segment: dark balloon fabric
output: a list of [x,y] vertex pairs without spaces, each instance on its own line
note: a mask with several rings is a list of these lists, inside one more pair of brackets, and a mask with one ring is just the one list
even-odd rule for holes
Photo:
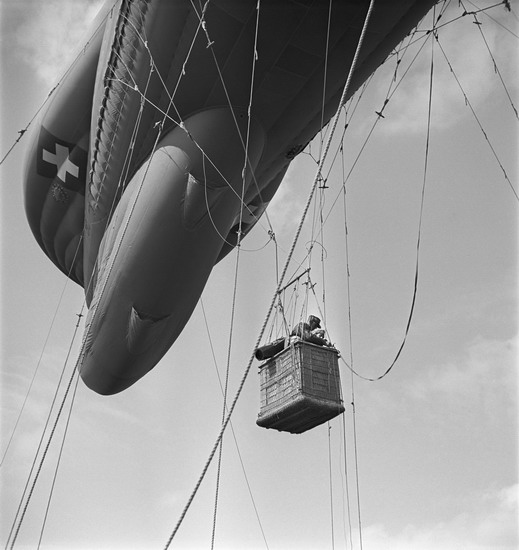
[[[357,0],[334,2],[329,20],[329,2],[279,0],[261,1],[259,19],[256,0],[211,0],[203,17],[190,0],[110,0],[95,21],[91,37],[55,90],[32,131],[25,172],[25,202],[28,221],[40,246],[63,273],[84,287],[89,310],[79,365],[82,380],[97,393],[110,394],[124,390],[156,365],[184,329],[214,265],[235,247],[240,222],[243,237],[250,231],[270,203],[290,163],[335,113],[351,64],[369,2]],[[350,95],[362,84],[434,4],[433,0],[378,0],[350,87]]]

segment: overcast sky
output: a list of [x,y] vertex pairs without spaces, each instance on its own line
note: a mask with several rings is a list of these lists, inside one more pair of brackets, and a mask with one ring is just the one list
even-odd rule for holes
[[[345,440],[342,417],[300,436],[260,429],[255,423],[259,407],[259,382],[254,364],[233,416],[233,430],[225,435],[215,545],[219,549],[360,548],[359,511],[363,547],[367,550],[510,550],[518,547],[517,268],[518,119],[507,93],[518,108],[518,5],[512,1],[512,14],[499,7],[478,16],[481,27],[469,15],[440,29],[439,40],[468,99],[468,104],[440,49],[429,42],[392,98],[346,184],[353,357],[355,370],[370,379],[385,372],[403,339],[413,292],[420,201],[424,172],[430,62],[434,55],[433,103],[416,307],[405,348],[393,370],[379,382],[369,382],[341,370],[345,407]],[[41,548],[148,549],[165,545],[196,482],[220,429],[222,399],[215,363],[223,375],[227,360],[236,254],[231,254],[215,268],[197,308],[179,340],[156,368],[124,393],[102,398],[79,382],[43,537]],[[22,139],[1,167],[2,324],[1,359],[1,450],[3,455],[35,372],[31,392],[1,469],[1,543],[5,545],[69,349],[64,379],[68,382],[78,352],[82,327],[74,340],[74,328],[83,304],[83,290],[65,279],[35,244],[25,218],[21,193],[25,143]],[[71,0],[4,0],[1,4],[2,158],[60,77],[101,3]],[[315,174],[315,162],[303,152],[293,164],[268,212],[279,248],[268,238],[266,221],[245,240],[240,258],[237,302],[231,352],[230,395],[237,389],[275,289],[276,256],[284,262]],[[341,158],[338,154],[325,190],[323,244],[312,256],[311,274],[319,299],[308,308],[326,313],[326,329],[346,360],[350,359]],[[345,172],[349,171],[384,101],[396,65],[393,58],[378,71],[362,98],[344,137]],[[171,548],[209,548],[211,539],[216,470],[212,464]],[[35,548],[40,537],[64,423],[57,430],[15,547]],[[288,274],[304,259],[312,231],[313,207]],[[352,422],[352,387],[355,400],[359,489],[357,495]],[[453,19],[463,11],[455,1],[443,20]],[[492,51],[499,73],[495,70],[480,30]],[[415,54],[407,53],[403,68]]]

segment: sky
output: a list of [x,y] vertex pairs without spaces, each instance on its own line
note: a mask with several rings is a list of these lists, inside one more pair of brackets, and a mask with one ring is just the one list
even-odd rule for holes
[[[345,415],[302,435],[293,435],[256,427],[260,383],[254,363],[224,438],[214,547],[222,549],[283,549],[506,550],[518,547],[518,426],[517,167],[518,106],[518,4],[512,1],[512,14],[499,7],[478,16],[481,27],[469,15],[441,28],[434,48],[429,41],[385,108],[360,157],[356,159],[384,101],[394,73],[395,57],[377,71],[352,114],[343,142],[345,174],[356,163],[346,183],[347,262],[340,153],[332,165],[322,199],[325,224],[311,258],[311,277],[317,291],[307,308],[323,318],[330,339],[364,379],[341,367]],[[266,219],[246,238],[239,256],[231,254],[214,269],[198,306],[180,338],[156,368],[128,390],[110,397],[96,395],[79,380],[46,520],[45,516],[70,401],[58,427],[17,537],[16,548],[36,548],[44,524],[41,549],[145,549],[165,546],[186,504],[219,433],[222,411],[221,379],[230,356],[229,394],[235,395],[276,288],[276,265],[284,263],[315,175],[318,143],[295,160],[268,212],[278,247],[269,239]],[[62,371],[58,402],[71,375],[80,345],[82,325],[74,332],[83,304],[83,290],[65,278],[43,254],[30,233],[23,209],[22,182],[25,144],[22,138],[1,166],[1,393],[0,541],[5,546]],[[2,0],[1,5],[1,157],[8,151],[65,69],[101,3],[72,0]],[[214,460],[170,548],[210,548],[216,480]],[[422,187],[425,182],[416,304],[405,347],[388,376],[372,383],[392,362],[404,336],[413,294]],[[316,226],[317,207],[312,205],[287,276],[309,266],[306,251]],[[427,169],[424,176],[431,55],[434,67]],[[234,272],[239,259],[236,308],[229,352]],[[462,11],[454,1],[443,21],[456,18]],[[406,54],[403,67],[415,54]]]

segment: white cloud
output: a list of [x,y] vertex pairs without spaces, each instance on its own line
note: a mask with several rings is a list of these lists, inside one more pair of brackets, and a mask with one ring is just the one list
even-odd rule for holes
[[72,60],[77,48],[95,16],[104,2],[100,0],[52,0],[34,4],[33,9],[25,11],[25,20],[18,29],[18,43],[19,53],[25,61],[34,68],[37,75],[47,86],[52,87],[64,72]]
[[517,405],[518,382],[517,373],[517,367],[519,356],[518,337],[503,341],[495,340],[486,340],[480,337],[469,346],[463,355],[454,358],[445,364],[433,366],[425,376],[422,372],[420,378],[410,383],[407,389],[410,395],[416,399],[442,398],[460,405],[464,401],[478,399],[486,412],[491,412],[498,404],[501,411],[504,405],[512,417]]
[[518,522],[518,484],[485,494],[473,495],[472,501],[459,503],[463,508],[458,515],[448,520],[429,526],[408,525],[399,533],[389,533],[383,525],[374,525],[366,527],[363,531],[363,544],[372,550],[511,550],[516,548],[519,543]]

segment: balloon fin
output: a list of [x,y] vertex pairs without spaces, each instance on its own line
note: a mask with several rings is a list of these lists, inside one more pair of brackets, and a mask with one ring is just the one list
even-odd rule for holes
[[160,339],[160,335],[170,316],[168,315],[158,318],[153,317],[139,312],[132,307],[129,319],[127,337],[128,350],[134,355],[138,355],[146,352]]

